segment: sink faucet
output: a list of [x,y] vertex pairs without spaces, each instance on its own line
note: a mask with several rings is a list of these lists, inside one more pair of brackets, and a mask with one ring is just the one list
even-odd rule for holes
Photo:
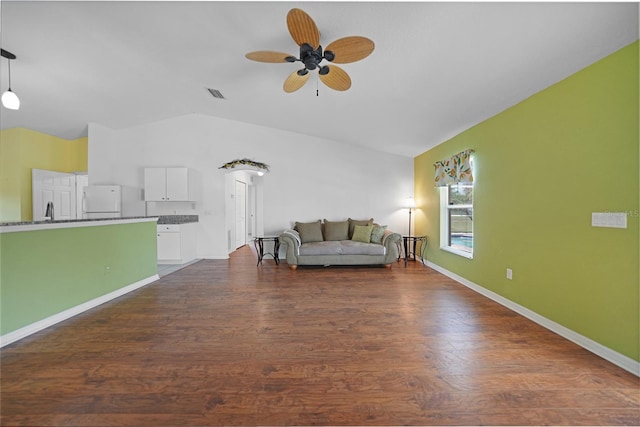
[[51,201],[47,203],[45,215],[45,219],[54,220],[54,208],[53,201],[52,203]]

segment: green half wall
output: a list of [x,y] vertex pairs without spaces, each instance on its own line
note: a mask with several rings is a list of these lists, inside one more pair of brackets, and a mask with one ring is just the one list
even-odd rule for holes
[[5,335],[36,322],[150,277],[157,275],[156,244],[156,221],[151,220],[144,222],[4,233],[0,233],[0,335]]
[[[638,42],[635,42],[518,104],[462,133],[415,158],[416,232],[431,237],[427,260],[632,359],[640,362],[639,263],[639,97]],[[434,163],[468,148],[475,149],[474,258],[469,260],[439,249],[439,192],[434,187]],[[625,212],[628,225],[626,229],[591,227],[591,212]],[[513,269],[513,280],[506,280],[506,268]]]

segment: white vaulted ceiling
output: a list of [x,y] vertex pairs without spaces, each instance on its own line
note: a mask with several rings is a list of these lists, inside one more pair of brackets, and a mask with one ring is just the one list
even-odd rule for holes
[[[638,39],[638,3],[517,3],[357,2],[111,2],[1,1],[1,47],[18,56],[11,64],[12,87],[23,102],[20,111],[1,110],[1,128],[23,127],[69,139],[86,135],[87,124],[93,121],[115,129],[191,113],[200,113],[334,140],[412,157],[501,111]],[[319,26],[322,46],[344,36],[359,35],[372,39],[377,47],[371,56],[353,64],[340,64],[354,82],[347,92],[336,92],[319,83],[317,97],[315,73],[301,90],[289,95],[282,90],[283,81],[301,64],[268,64],[246,60],[245,53],[257,50],[274,50],[298,55],[298,48],[286,29],[286,13],[295,6],[306,11]],[[1,60],[2,92],[7,88],[6,58]],[[205,88],[219,89],[227,99],[214,99]]]

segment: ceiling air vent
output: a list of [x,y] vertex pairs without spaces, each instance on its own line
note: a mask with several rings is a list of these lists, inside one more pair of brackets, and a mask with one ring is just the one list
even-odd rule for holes
[[226,99],[220,91],[216,89],[207,88],[207,89],[211,95],[215,98],[222,99]]

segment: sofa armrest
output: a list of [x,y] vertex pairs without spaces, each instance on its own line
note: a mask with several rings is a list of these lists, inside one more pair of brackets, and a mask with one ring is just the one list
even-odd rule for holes
[[389,230],[385,230],[382,239],[382,245],[386,247],[386,252],[385,263],[391,263],[397,260],[398,256],[398,242],[401,242],[402,236],[398,233]]
[[386,246],[393,245],[402,238],[400,234],[389,230],[385,230],[382,239],[382,245]]
[[299,254],[299,250],[301,243],[300,236],[298,232],[292,229],[288,229],[281,233],[279,237],[280,243],[286,243],[286,259],[288,264],[293,265],[297,265],[297,257]]

